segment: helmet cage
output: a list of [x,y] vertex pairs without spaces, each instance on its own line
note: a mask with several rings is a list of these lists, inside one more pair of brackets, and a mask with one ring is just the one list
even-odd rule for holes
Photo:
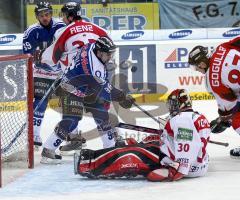
[[176,115],[182,111],[186,110],[187,109],[192,108],[192,102],[190,97],[185,89],[176,89],[168,96],[167,103],[168,108],[171,116],[175,116]]

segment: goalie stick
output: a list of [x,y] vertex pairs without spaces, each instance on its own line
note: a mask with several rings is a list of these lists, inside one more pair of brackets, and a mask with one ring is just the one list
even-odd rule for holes
[[[143,112],[150,117],[159,124],[161,124],[165,126],[166,122],[166,120],[162,118],[158,117],[158,119],[157,119],[152,115],[141,107],[136,103],[134,102],[133,104]],[[209,140],[209,144],[210,143],[223,146],[228,147],[229,145],[229,143],[219,142],[220,141]],[[137,128],[137,127],[139,128],[140,126],[137,126],[128,124],[127,123],[128,127],[130,127],[134,128],[132,130],[138,129]],[[145,130],[149,129],[148,128],[144,127],[141,128],[146,128]],[[123,127],[124,126],[122,122],[122,125],[119,125]],[[153,134],[160,134],[156,132],[156,133]],[[154,129],[160,131],[161,129],[160,130],[156,129]],[[120,122],[119,124],[121,124]],[[131,128],[129,128],[127,128],[129,129]]]
[[[160,135],[160,133],[161,135],[163,131],[161,128],[160,130],[158,129],[151,128],[135,125],[125,123],[121,123],[121,121],[116,127],[125,129],[138,131],[143,132],[154,134]],[[223,146],[228,147],[229,145],[229,143],[219,142],[217,141],[209,140],[209,144],[210,143]]]

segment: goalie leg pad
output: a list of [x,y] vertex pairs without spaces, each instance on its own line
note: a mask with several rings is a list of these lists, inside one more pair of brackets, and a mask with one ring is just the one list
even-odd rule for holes
[[86,149],[82,150],[80,156],[78,164],[78,173],[83,176],[99,178],[118,177],[123,177],[121,176],[129,177],[133,177],[137,175],[147,175],[151,171],[160,167],[159,164],[158,151],[158,147],[153,147],[149,148],[149,147],[145,148],[144,146],[140,145],[130,146],[121,147],[96,150],[96,151]]
[[76,160],[74,160],[74,164],[76,169],[75,172],[76,173],[80,174],[81,176],[85,176],[89,178],[94,178],[95,176],[94,171],[93,173],[94,166],[95,168],[94,162],[91,161],[94,160],[95,156],[95,152],[94,150],[86,149],[82,149],[79,156],[77,157],[75,154]]

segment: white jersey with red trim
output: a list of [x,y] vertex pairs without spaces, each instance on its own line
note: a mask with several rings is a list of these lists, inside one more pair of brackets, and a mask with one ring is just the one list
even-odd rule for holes
[[192,177],[203,176],[207,172],[208,166],[208,155],[206,151],[206,147],[210,136],[210,126],[208,120],[202,115],[192,111],[182,112],[172,118],[169,119],[164,129],[162,141],[164,143],[160,146],[160,150],[165,154],[172,160],[181,163],[178,171],[188,177]]
[[240,40],[240,37],[230,41],[222,44],[218,46],[216,50],[212,55],[210,59],[210,65],[208,70],[206,74],[206,87],[208,91],[214,95],[217,101],[219,109],[222,111],[229,111],[234,108],[236,104],[240,99],[240,86],[239,88],[240,82],[240,52],[237,46],[233,46],[233,44]]
[[42,63],[46,63],[47,65],[52,66],[57,65],[58,61],[62,61],[60,63],[63,71],[64,71],[66,67],[70,66],[74,56],[76,55],[78,49],[82,47],[84,45],[88,43],[92,43],[96,41],[99,37],[108,37],[110,38],[105,30],[98,26],[90,22],[87,22],[82,20],[78,20],[70,24],[66,27],[56,32],[55,36],[55,40],[53,44],[44,51],[42,58]]

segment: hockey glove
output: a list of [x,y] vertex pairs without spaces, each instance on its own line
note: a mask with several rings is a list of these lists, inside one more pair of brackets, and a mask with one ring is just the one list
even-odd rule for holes
[[210,122],[211,132],[214,133],[220,133],[224,131],[228,128],[231,127],[231,122],[229,121],[222,121],[219,116],[217,119],[213,120]]
[[119,102],[120,106],[126,109],[127,109],[131,108],[133,104],[136,100],[130,95],[129,95],[125,96],[125,98],[121,101]]

